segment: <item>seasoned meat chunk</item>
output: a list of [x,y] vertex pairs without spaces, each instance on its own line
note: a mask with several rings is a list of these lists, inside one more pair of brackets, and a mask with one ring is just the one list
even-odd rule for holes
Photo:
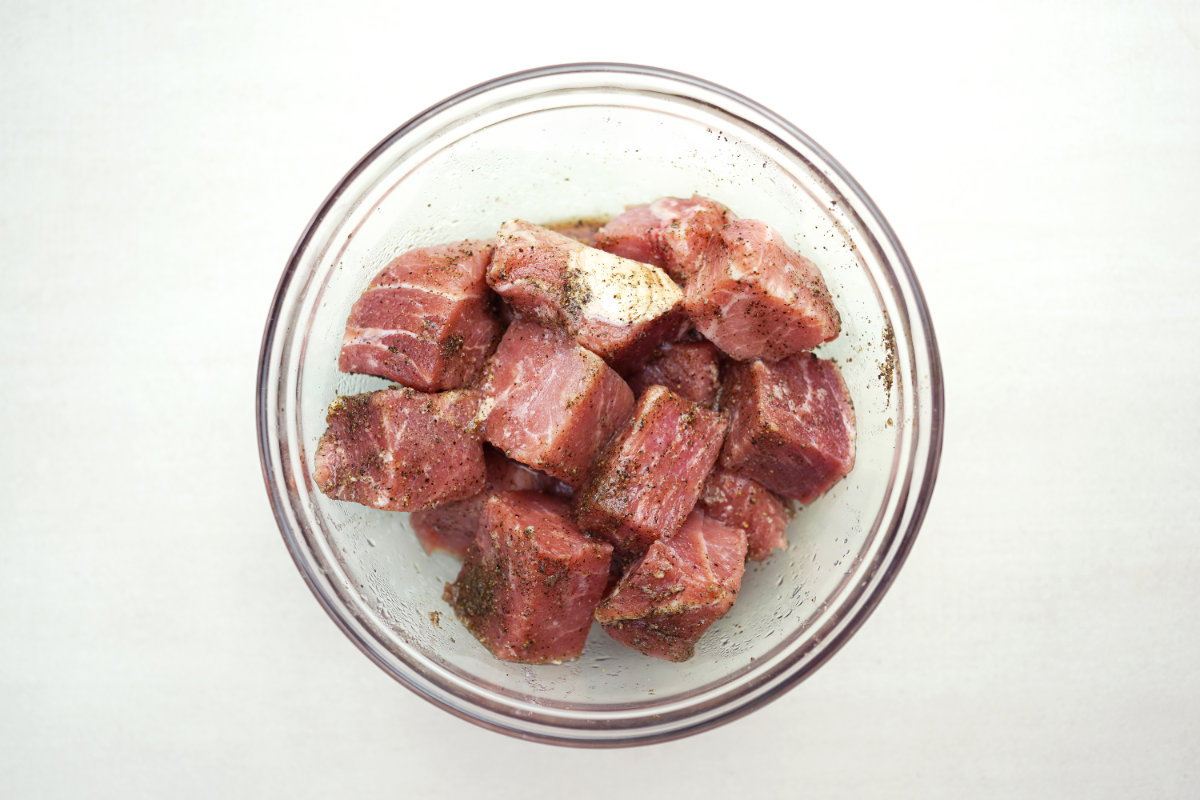
[[446,584],[444,596],[466,628],[499,659],[528,663],[559,662],[579,658],[608,578],[612,548],[606,543],[583,535],[570,519],[568,505],[565,500],[532,492],[504,492],[491,496],[484,505],[480,528],[454,584]]
[[689,199],[666,197],[649,204],[633,207],[613,219],[597,232],[595,237],[597,246],[614,254],[659,266],[678,282],[683,283],[697,270],[711,241],[726,223],[736,218],[725,206],[698,195]]
[[704,632],[734,604],[744,572],[747,547],[745,533],[693,511],[679,531],[671,536],[654,542],[644,556],[632,564],[611,592],[596,609],[595,618],[612,638],[647,655],[672,661],[685,661],[693,655],[694,645]]
[[474,420],[482,396],[474,389],[428,394],[402,387],[337,398],[328,409],[326,430],[316,448],[313,481],[322,492],[335,499],[351,501],[378,508],[399,511],[421,510],[475,495],[483,489],[486,480],[482,445]]
[[720,386],[719,353],[716,347],[707,341],[667,343],[642,369],[630,375],[628,382],[635,395],[639,396],[652,385],[661,385],[696,403],[710,407],[715,404]]
[[793,515],[786,502],[762,485],[742,475],[718,467],[708,476],[696,507],[706,515],[731,527],[743,530],[747,536],[747,559],[759,561],[767,559],[773,550],[787,548],[786,528]]
[[852,400],[835,363],[807,352],[770,365],[757,361],[731,366],[722,397],[727,398],[730,426],[721,457],[723,466],[754,480],[781,495],[808,504],[852,470],[855,454],[856,427]]
[[497,248],[487,272],[487,282],[521,314],[539,319],[544,325],[562,328],[581,345],[622,370],[640,364],[662,342],[677,335],[684,324],[681,290],[663,271],[650,265],[615,256],[540,226],[519,220],[505,222],[500,229]]
[[822,275],[813,263],[791,249],[775,231],[757,220],[736,220],[725,226],[713,240],[699,270],[687,281],[685,306],[692,323],[707,338],[735,359],[776,361],[834,339],[840,331],[840,319]]
[[497,342],[502,326],[491,309],[491,295],[484,276],[494,247],[489,241],[470,241],[414,249],[394,259],[374,279],[350,311],[339,359],[339,370],[376,375],[422,391],[436,391],[466,387],[474,381]]
[[652,386],[642,395],[630,420],[607,446],[575,501],[576,519],[583,530],[611,541],[622,559],[642,555],[653,542],[678,530],[697,501],[703,482],[717,460],[726,428],[726,418],[720,413],[700,406],[660,386]]
[[485,446],[486,485],[483,491],[466,499],[452,502],[428,510],[416,511],[411,514],[411,524],[426,553],[442,550],[460,558],[464,557],[468,546],[476,536],[484,503],[489,496],[503,491],[526,490],[554,492],[559,490],[560,482],[546,475],[507,458],[493,448]]
[[635,400],[627,384],[600,357],[576,344],[560,332],[520,318],[509,327],[487,369],[481,388],[485,395],[486,419],[483,436],[510,458],[540,470],[575,487],[580,487],[599,451],[628,416]]

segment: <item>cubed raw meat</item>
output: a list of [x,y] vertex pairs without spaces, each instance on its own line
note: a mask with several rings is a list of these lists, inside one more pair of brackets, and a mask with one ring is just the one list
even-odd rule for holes
[[519,220],[505,222],[500,229],[497,248],[487,272],[487,282],[519,312],[550,326],[562,328],[581,345],[620,369],[632,368],[645,360],[662,342],[675,336],[685,323],[680,288],[659,268],[604,252],[546,228]]
[[339,370],[379,376],[426,392],[466,387],[476,379],[503,329],[491,308],[492,298],[484,276],[494,248],[491,242],[467,240],[462,242],[414,249],[394,259],[377,275],[351,309],[339,358]]
[[667,343],[646,365],[628,378],[628,382],[635,395],[639,396],[652,385],[661,385],[696,403],[710,407],[715,404],[720,386],[719,350],[708,341]]
[[455,583],[446,585],[444,596],[468,630],[499,659],[528,663],[560,662],[580,657],[594,614],[608,579],[612,548],[607,543],[586,536],[571,522],[567,501],[533,492],[504,492],[491,496],[484,505],[480,528]]
[[704,481],[718,458],[727,423],[723,414],[702,407],[661,386],[652,386],[642,395],[632,417],[606,447],[581,492],[576,495],[576,520],[584,531],[611,541],[622,559],[643,555],[653,542],[676,532],[694,507]]
[[698,512],[693,512],[679,531],[670,537],[656,541],[642,558],[633,563],[595,612],[595,618],[612,638],[647,655],[672,661],[684,661],[692,657],[695,643],[711,625],[731,608],[739,591],[744,572],[747,547],[745,532],[725,525]]
[[462,559],[469,545],[476,535],[484,503],[489,496],[503,491],[526,490],[556,492],[563,485],[559,481],[508,458],[493,448],[485,446],[486,485],[482,492],[466,499],[452,502],[434,508],[411,513],[411,524],[426,553],[442,550]]
[[725,206],[698,195],[689,199],[666,197],[649,204],[633,207],[610,221],[595,234],[596,245],[608,252],[661,267],[674,279],[683,284],[698,268],[711,240],[726,223],[736,218]]
[[509,457],[579,488],[600,450],[629,415],[635,400],[627,384],[597,355],[581,347],[560,332],[520,318],[509,327],[488,367],[481,387],[486,396],[484,437]]
[[685,306],[692,323],[707,338],[735,359],[776,361],[834,339],[840,331],[840,319],[822,275],[813,263],[791,249],[777,232],[757,220],[736,220],[726,225],[712,243],[700,267],[687,283]]
[[483,449],[475,419],[482,395],[474,389],[428,394],[404,387],[400,387],[339,398],[332,403],[327,414],[327,429],[316,446],[313,480],[322,492],[334,499],[351,501],[382,509],[408,511],[424,509],[477,494],[486,485]]
[[855,455],[856,428],[852,400],[835,363],[807,352],[769,365],[759,361],[735,364],[729,369],[723,393],[730,415],[730,427],[721,456],[723,466],[759,482],[776,493],[808,504],[821,495],[852,469]]
[[759,561],[765,560],[774,549],[787,549],[786,529],[793,515],[787,502],[760,484],[742,475],[717,467],[707,478],[696,507],[709,517],[746,533],[748,546],[747,559]]

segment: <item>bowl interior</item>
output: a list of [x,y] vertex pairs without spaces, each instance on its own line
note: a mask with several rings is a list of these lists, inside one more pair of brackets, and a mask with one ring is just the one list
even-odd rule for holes
[[[463,96],[418,118],[385,142],[355,169],[315,220],[294,258],[275,329],[272,426],[286,488],[285,538],[330,612],[369,654],[408,685],[461,714],[507,729],[521,728],[521,718],[578,730],[633,729],[700,714],[725,714],[731,693],[761,692],[819,649],[823,640],[839,627],[895,544],[898,523],[912,479],[912,441],[917,429],[908,304],[864,206],[813,153],[784,140],[754,109],[652,76],[594,76],[586,81],[576,75],[510,82]],[[747,569],[738,603],[701,641],[692,660],[678,665],[648,658],[613,642],[596,625],[581,660],[560,665],[526,666],[496,661],[463,629],[441,598],[444,583],[457,575],[458,561],[444,554],[425,555],[409,527],[408,516],[330,500],[318,493],[310,477],[313,450],[325,426],[326,407],[336,396],[385,387],[387,381],[337,372],[336,361],[348,310],[375,273],[397,254],[416,246],[494,234],[502,221],[516,217],[545,223],[616,215],[629,205],[693,192],[716,199],[741,216],[763,219],[821,268],[843,318],[843,333],[818,352],[837,360],[854,400],[858,429],[856,466],[848,478],[794,518],[787,550]]]

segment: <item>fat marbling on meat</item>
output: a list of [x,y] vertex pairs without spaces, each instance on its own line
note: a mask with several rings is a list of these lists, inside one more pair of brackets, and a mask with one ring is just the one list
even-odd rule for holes
[[672,661],[685,661],[693,655],[695,644],[711,625],[731,608],[740,589],[745,567],[747,540],[743,531],[725,525],[697,511],[692,513],[678,532],[654,542],[644,556],[630,566],[615,587],[596,609],[595,617],[610,637],[647,655]]
[[329,497],[393,511],[410,511],[430,508],[479,493],[485,486],[483,448],[474,419],[482,396],[475,390],[460,390],[428,395],[405,386],[338,398],[329,406],[326,430],[318,442],[314,460],[313,481]]
[[524,663],[562,662],[580,657],[596,609],[608,580],[612,548],[608,543],[584,535],[571,520],[567,501],[534,492],[504,492],[490,496],[485,503],[477,536],[468,550],[456,582],[446,585],[444,596],[466,628],[499,659]]
[[696,507],[708,516],[731,527],[745,531],[748,545],[747,556],[749,560],[761,561],[767,559],[774,549],[787,549],[786,529],[793,516],[787,502],[754,480],[718,466],[710,473],[704,485]]
[[699,269],[687,282],[685,306],[690,320],[702,334],[734,359],[777,361],[836,338],[840,330],[840,317],[821,273],[813,263],[790,248],[776,231],[760,221],[741,219],[728,223],[712,241]]
[[682,311],[683,293],[664,271],[651,265],[619,257],[524,220],[509,220],[500,227],[497,247],[487,272],[488,284],[511,304],[517,312],[535,318],[547,326],[560,327],[582,345],[619,369],[631,368],[641,363],[664,341],[676,336],[686,322]]
[[493,251],[492,242],[468,240],[464,242],[412,249],[391,261],[372,281],[351,309],[339,358],[339,370],[376,375],[425,392],[466,387],[475,380],[501,333],[501,325],[491,308],[492,296],[486,284],[485,273]]
[[690,401],[661,386],[652,386],[642,395],[631,418],[606,447],[582,490],[575,497],[576,519],[583,530],[612,542],[621,559],[641,556],[654,541],[677,531],[694,507],[704,481],[718,458],[727,424],[725,415]]
[[596,354],[583,348],[557,330],[518,317],[509,327],[487,367],[481,389],[484,393],[484,438],[511,458],[577,487],[581,486],[597,454],[617,428],[625,422],[634,404],[633,394],[623,379]]
[[835,363],[807,352],[771,364],[758,361],[735,364],[729,370],[723,393],[730,416],[730,427],[721,456],[722,466],[754,480],[781,495],[808,505],[853,469],[855,454],[856,432],[853,402]]
[[632,207],[610,221],[596,233],[595,238],[598,247],[614,254],[662,267],[675,281],[683,283],[697,270],[711,241],[727,222],[737,218],[725,206],[703,197],[694,196],[689,198],[664,197],[649,204]]

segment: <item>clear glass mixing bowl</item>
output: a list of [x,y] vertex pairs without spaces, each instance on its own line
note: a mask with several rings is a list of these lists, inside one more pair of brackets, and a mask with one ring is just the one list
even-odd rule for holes
[[[942,439],[942,383],[933,329],[916,278],[896,237],[872,202],[841,166],[796,127],[739,94],[687,75],[632,65],[586,64],[549,67],[502,77],[454,95],[403,125],[363,158],[335,188],[308,225],[288,262],[268,317],[259,363],[258,434],[264,477],[281,532],[298,568],[329,615],[364,653],[404,685],[447,710],[480,725],[524,738],[564,744],[607,746],[660,741],[710,728],[760,706],[801,681],[840,648],[879,602],[912,545],[933,490]],[[545,222],[612,216],[630,204],[695,193],[718,199],[741,216],[763,219],[821,267],[843,318],[843,333],[820,352],[838,360],[855,403],[858,424],[857,463],[849,477],[797,515],[789,531],[790,548],[748,568],[737,604],[701,641],[692,660],[681,664],[652,660],[614,642],[595,626],[581,660],[561,665],[524,666],[495,660],[461,627],[440,596],[459,565],[447,555],[426,556],[409,528],[407,516],[329,500],[315,488],[309,471],[328,405],[336,396],[384,387],[385,381],[337,372],[336,359],[348,310],[372,276],[397,254],[415,246],[494,235],[501,220],[516,217]]]

